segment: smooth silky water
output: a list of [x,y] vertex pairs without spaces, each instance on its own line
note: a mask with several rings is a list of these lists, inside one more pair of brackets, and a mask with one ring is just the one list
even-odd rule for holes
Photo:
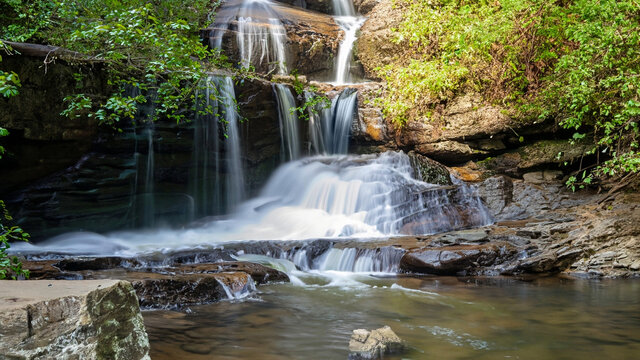
[[[152,359],[345,359],[351,331],[357,328],[373,329],[388,324],[410,346],[403,359],[591,359],[595,358],[636,359],[640,353],[640,281],[592,281],[576,279],[542,278],[525,281],[509,278],[473,279],[441,277],[397,277],[400,250],[390,248],[364,250],[331,248],[316,258],[310,258],[305,250],[282,254],[280,259],[265,258],[264,254],[239,254],[238,260],[259,262],[288,272],[292,283],[261,286],[255,293],[228,294],[229,301],[174,311],[144,311],[144,318],[151,341]],[[228,77],[210,76],[202,96],[214,114],[196,119],[194,129],[193,173],[190,177],[189,192],[195,218],[232,211],[214,220],[201,219],[180,229],[156,229],[116,232],[108,234],[71,233],[37,244],[16,244],[11,251],[26,254],[105,255],[138,256],[184,250],[196,251],[232,245],[241,250],[244,240],[298,240],[328,238],[337,241],[392,238],[406,234],[428,234],[487,225],[493,221],[472,187],[459,183],[445,187],[417,180],[407,155],[398,151],[375,155],[347,155],[349,132],[357,106],[356,92],[346,88],[329,106],[310,116],[309,150],[305,154],[295,114],[288,110],[296,104],[290,88],[281,84],[272,87],[278,106],[284,162],[257,196],[247,201],[233,82]],[[219,12],[210,46],[221,49],[224,34],[235,21],[238,30],[235,37],[242,67],[253,66],[279,74],[288,74],[285,29],[276,8],[278,3],[267,0],[230,0]],[[336,58],[334,84],[354,83],[352,49],[364,19],[356,13],[351,0],[334,0],[334,17],[345,33]],[[136,173],[147,196],[154,193],[153,127],[146,129],[148,149],[145,165],[136,150]],[[157,205],[151,195],[144,205],[145,226],[153,225]],[[220,139],[216,114],[224,117],[226,140]]]
[[338,272],[301,273],[293,284],[279,284],[260,287],[260,293],[251,298],[195,307],[183,312],[153,311],[143,313],[151,342],[151,357],[156,359],[346,359],[349,338],[353,329],[361,328],[374,329],[388,324],[409,346],[409,352],[392,359],[637,359],[640,352],[640,315],[638,301],[640,297],[640,281],[594,281],[578,279],[542,278],[526,281],[507,278],[395,277],[381,274],[373,275]]

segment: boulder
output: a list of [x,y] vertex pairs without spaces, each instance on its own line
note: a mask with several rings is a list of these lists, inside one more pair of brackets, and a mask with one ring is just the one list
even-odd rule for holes
[[355,329],[349,342],[349,349],[350,353],[348,357],[349,360],[361,360],[382,359],[387,355],[401,353],[405,348],[405,344],[393,331],[388,325],[371,331],[363,329]]
[[368,14],[373,10],[375,6],[382,2],[382,0],[353,0],[353,4],[357,12],[363,15],[367,15]]
[[451,185],[452,183],[448,169],[443,165],[427,157],[412,151],[408,153],[411,164],[414,170],[414,174],[415,178],[428,183],[444,185]]
[[17,282],[0,280],[0,359],[101,359],[128,360],[149,359],[149,343],[135,292],[131,284],[125,281],[107,280],[70,281],[33,280]]
[[518,251],[515,247],[503,242],[490,242],[490,243],[478,245],[461,245],[447,246],[435,248],[431,247],[427,247],[410,251],[404,254],[401,260],[400,267],[403,271],[421,273],[440,275],[462,275],[471,274],[482,271],[486,268],[502,264],[512,260],[516,255]]

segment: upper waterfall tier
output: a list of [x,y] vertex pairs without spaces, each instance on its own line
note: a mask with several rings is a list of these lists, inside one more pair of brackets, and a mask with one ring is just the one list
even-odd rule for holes
[[267,0],[231,0],[224,3],[218,12],[214,24],[209,28],[202,30],[201,37],[213,48],[221,48],[234,61],[244,66],[253,66],[258,73],[288,73],[294,69],[303,74],[315,74],[330,71],[333,67],[333,60],[337,54],[341,33],[340,29],[331,16]]

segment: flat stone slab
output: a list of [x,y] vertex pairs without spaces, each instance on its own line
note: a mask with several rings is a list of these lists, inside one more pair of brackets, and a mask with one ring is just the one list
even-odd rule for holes
[[30,280],[28,281],[0,281],[0,312],[21,308],[30,305],[59,298],[73,296],[84,296],[93,291],[102,288],[108,288],[117,284],[120,280]]

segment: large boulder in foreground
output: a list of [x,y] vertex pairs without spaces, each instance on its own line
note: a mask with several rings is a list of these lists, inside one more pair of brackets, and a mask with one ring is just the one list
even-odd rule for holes
[[93,359],[128,360],[149,359],[149,343],[135,292],[131,284],[125,281],[111,280],[67,281],[41,281],[34,280],[20,282],[0,281],[0,359]]

